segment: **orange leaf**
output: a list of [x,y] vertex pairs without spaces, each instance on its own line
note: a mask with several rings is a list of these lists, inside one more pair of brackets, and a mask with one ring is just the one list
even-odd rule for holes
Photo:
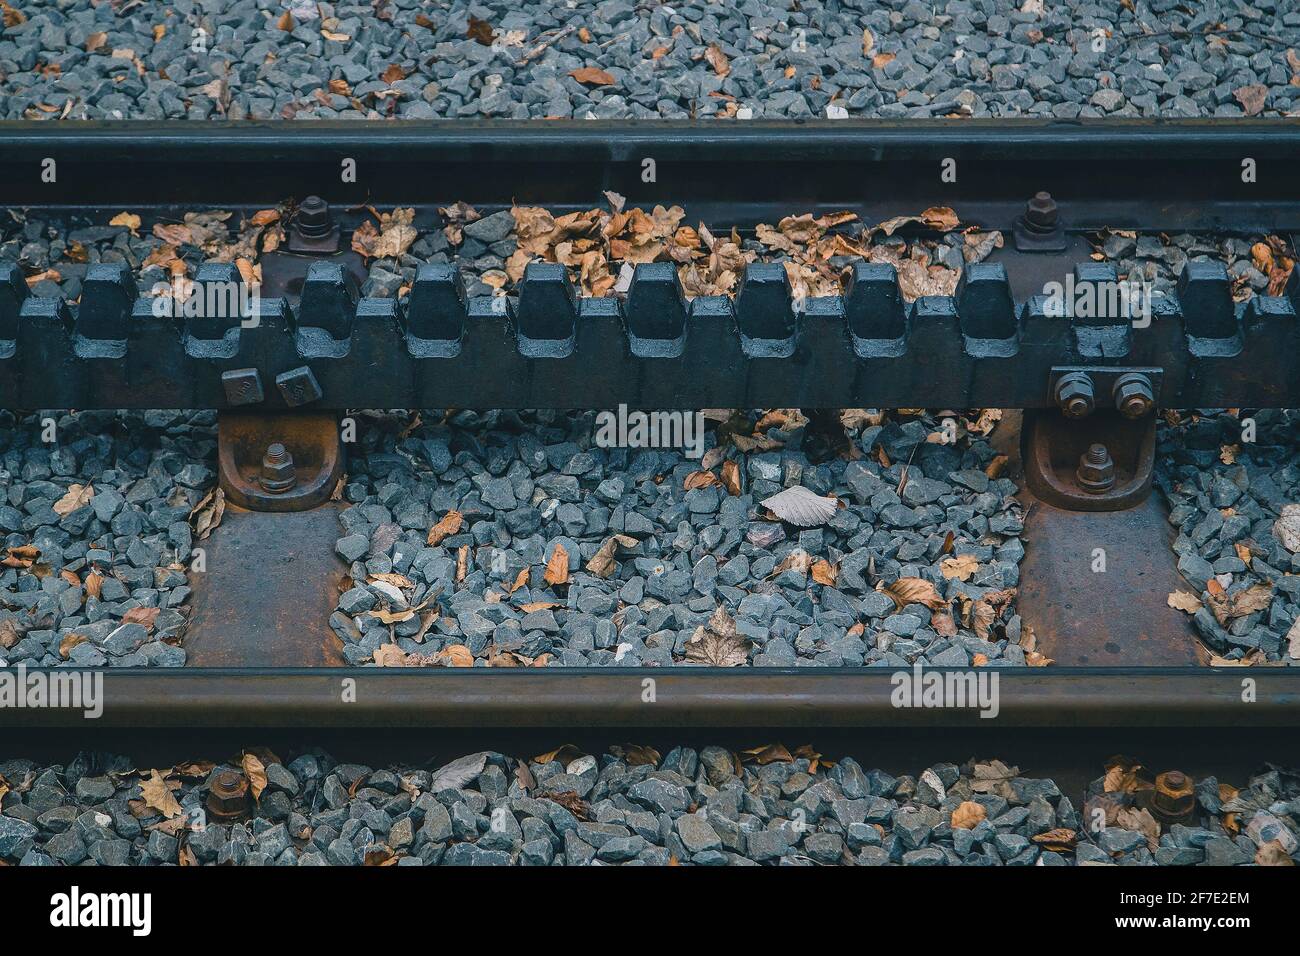
[[570,76],[580,83],[591,86],[613,85],[616,79],[607,72],[595,67],[583,67],[568,72]]
[[567,584],[569,577],[569,565],[568,554],[563,545],[557,543],[550,559],[547,564],[544,574],[544,579],[548,584],[555,585]]

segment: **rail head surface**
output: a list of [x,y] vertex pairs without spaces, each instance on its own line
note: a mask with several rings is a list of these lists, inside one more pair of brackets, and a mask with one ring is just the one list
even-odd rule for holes
[[[993,728],[1182,727],[1285,727],[1300,724],[1300,670],[1283,668],[1157,668],[945,669],[729,669],[693,668],[555,668],[537,670],[326,668],[304,669],[8,669],[0,675],[0,728],[79,727],[341,727],[518,728],[531,727],[654,728],[839,727]],[[27,686],[79,688],[75,706],[15,706],[14,681]]]

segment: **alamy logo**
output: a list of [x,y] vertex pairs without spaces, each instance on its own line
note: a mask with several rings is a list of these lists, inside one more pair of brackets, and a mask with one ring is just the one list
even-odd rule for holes
[[57,928],[100,927],[129,927],[136,937],[149,936],[151,931],[151,893],[82,893],[75,884],[68,893],[56,893],[51,898],[50,925]]
[[182,276],[177,276],[170,282],[161,281],[154,284],[151,290],[154,297],[151,306],[154,317],[239,319],[243,328],[257,327],[259,320],[260,284],[240,281],[195,283]]
[[1000,710],[999,689],[999,673],[991,670],[925,670],[919,660],[910,671],[895,671],[891,676],[892,689],[890,700],[895,708],[926,708],[979,709],[981,718],[996,718]]
[[97,719],[103,714],[103,673],[99,671],[88,672],[54,669],[29,672],[24,663],[12,669],[0,669],[0,709],[42,708],[53,709],[82,709],[87,719]]
[[629,412],[627,406],[620,404],[617,411],[602,411],[597,414],[595,444],[603,448],[631,448],[682,449],[686,458],[699,459],[704,455],[704,417],[702,412],[664,411],[647,412],[639,411]]
[[1122,319],[1130,322],[1134,328],[1146,328],[1151,324],[1153,290],[1149,283],[1136,279],[1120,281],[1089,281],[1076,284],[1074,276],[1069,274],[1064,283],[1053,281],[1045,284],[1043,290],[1046,300],[1044,307],[1045,314],[1051,317],[1063,317],[1101,319]]

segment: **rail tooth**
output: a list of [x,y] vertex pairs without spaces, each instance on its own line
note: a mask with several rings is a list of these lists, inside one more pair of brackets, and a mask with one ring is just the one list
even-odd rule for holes
[[1236,355],[1242,346],[1241,316],[1232,300],[1230,280],[1224,263],[1212,261],[1191,261],[1186,263],[1177,283],[1177,296],[1184,326],[1193,355],[1206,357]]
[[13,354],[17,337],[18,317],[23,302],[30,294],[21,271],[15,263],[0,264],[0,358],[7,357]]
[[974,358],[1006,358],[1016,354],[1018,332],[1016,311],[1005,269],[1001,263],[974,263],[966,266],[961,275],[955,295],[964,348]]
[[407,346],[410,354],[418,358],[445,357],[454,356],[459,352],[466,321],[466,309],[464,285],[460,271],[448,264],[433,263],[420,266],[405,306],[405,323]]
[[889,384],[882,401],[870,403],[888,406],[907,404],[909,396],[925,395],[927,406],[957,408],[969,405],[970,388],[976,363],[964,348],[956,299],[949,296],[922,296],[913,303],[907,346],[909,360],[892,368],[881,380]]
[[524,277],[519,286],[519,301],[517,314],[518,350],[522,355],[532,358],[561,358],[572,353],[578,309],[576,295],[564,266],[559,263],[539,263],[527,264]]
[[1256,295],[1246,305],[1243,318],[1244,344],[1241,355],[1232,361],[1224,363],[1215,380],[1223,388],[1223,397],[1211,407],[1225,407],[1229,405],[1228,395],[1238,393],[1247,382],[1268,389],[1267,399],[1260,405],[1285,407],[1290,387],[1300,376],[1300,328],[1294,303],[1286,296],[1262,296]]
[[862,358],[888,358],[901,356],[906,351],[907,309],[902,296],[895,267],[886,263],[871,263],[860,260],[852,263],[843,302],[855,354]]
[[356,312],[357,292],[352,277],[340,264],[328,262],[315,262],[310,267],[303,284],[299,305],[296,336],[298,352],[304,358],[341,358],[347,355]]
[[748,401],[750,379],[754,373],[737,334],[737,320],[734,302],[726,296],[701,296],[691,300],[687,326],[685,348],[674,369],[650,376],[645,382],[643,406],[649,408],[677,409],[721,406],[734,408]]
[[[286,299],[278,298],[260,298],[255,301],[256,315],[240,330],[237,355],[222,362],[216,371],[228,371],[251,368],[259,370],[268,410],[285,407],[274,384],[275,376],[305,364],[298,352],[293,332],[296,322]],[[208,400],[200,407],[219,408],[227,407],[224,392],[217,373],[204,383]]]
[[90,383],[75,353],[72,332],[72,318],[64,298],[29,297],[23,303],[19,311],[15,360],[19,366],[17,388],[19,399],[8,407],[45,408],[67,408],[88,407]]
[[367,384],[367,400],[375,403],[377,407],[402,407],[409,401],[414,388],[414,359],[408,354],[399,317],[400,304],[394,298],[363,298],[358,302],[347,362],[318,362],[315,369],[325,402],[329,403],[331,396],[346,394],[358,377],[363,377]]
[[172,313],[183,324],[185,353],[196,358],[229,358],[238,352],[240,328],[244,318],[251,318],[255,301],[236,267],[228,263],[203,263],[197,270],[191,299],[179,306],[172,304]]
[[135,282],[125,263],[99,263],[88,266],[82,286],[82,291],[75,321],[76,351],[83,358],[122,358],[125,353],[125,343],[129,336],[129,323],[137,293]]
[[467,318],[459,352],[453,357],[427,359],[416,363],[419,403],[417,407],[440,407],[450,404],[465,405],[467,395],[475,408],[511,408],[528,407],[529,382],[536,363],[520,355],[514,331],[514,310],[512,300],[506,297],[477,296],[467,299]]
[[1087,262],[1074,266],[1074,295],[1070,297],[1068,289],[1063,288],[1060,296],[1053,304],[1061,309],[1069,316],[1079,358],[1086,362],[1122,359],[1128,355],[1132,347],[1131,322],[1109,306],[1118,294],[1120,284],[1115,267],[1109,263]]
[[795,347],[795,331],[796,325],[791,286],[784,266],[779,263],[750,263],[746,267],[735,301],[735,310],[745,353],[752,358],[759,357],[785,358],[793,354]]
[[633,354],[643,358],[675,357],[680,355],[684,346],[687,308],[675,265],[671,263],[644,263],[636,265],[624,306],[629,342]]

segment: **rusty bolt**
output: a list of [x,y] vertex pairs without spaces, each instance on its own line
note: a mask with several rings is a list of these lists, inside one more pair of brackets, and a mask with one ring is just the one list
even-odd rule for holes
[[1056,202],[1047,191],[1039,191],[1027,202],[1024,217],[1024,223],[1034,232],[1050,232],[1056,228],[1058,221],[1058,210]]
[[282,443],[276,442],[269,445],[263,460],[259,482],[262,488],[267,492],[278,493],[286,491],[293,487],[296,482],[296,472],[293,460]]
[[313,195],[305,198],[297,209],[293,225],[299,234],[306,239],[321,239],[329,236],[333,228],[333,220],[327,203],[319,197]]
[[1100,493],[1110,489],[1115,483],[1114,464],[1105,445],[1094,442],[1081,457],[1076,472],[1076,479],[1082,489],[1091,493]]
[[1155,403],[1150,381],[1146,376],[1139,373],[1126,373],[1117,379],[1113,388],[1113,395],[1116,407],[1125,418],[1138,419],[1149,413],[1154,407]]
[[1055,399],[1058,406],[1067,417],[1077,419],[1085,417],[1093,411],[1095,403],[1092,381],[1085,373],[1075,372],[1063,376],[1057,381]]
[[210,816],[220,821],[231,821],[244,816],[248,811],[248,782],[244,775],[232,770],[223,770],[212,781],[207,801],[207,809]]
[[1153,815],[1161,822],[1166,824],[1190,822],[1195,806],[1194,784],[1191,778],[1179,771],[1170,771],[1157,775],[1155,782],[1155,787],[1150,800],[1150,808]]

